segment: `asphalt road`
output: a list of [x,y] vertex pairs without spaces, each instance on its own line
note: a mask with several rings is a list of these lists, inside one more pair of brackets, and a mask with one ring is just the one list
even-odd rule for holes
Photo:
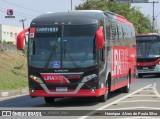
[[[139,112],[138,116],[133,117],[133,112],[132,112],[132,116],[130,115],[131,113],[128,112],[128,110],[159,110],[160,112],[160,78],[150,77],[149,78],[145,78],[137,79],[135,83],[131,85],[131,89],[129,93],[123,93],[119,90],[112,93],[110,99],[103,103],[97,102],[99,101],[95,98],[68,98],[56,99],[56,101],[52,104],[46,104],[43,99],[44,98],[32,98],[27,95],[16,97],[9,99],[0,99],[0,109],[3,110],[52,110],[56,111],[57,110],[75,110],[71,113],[78,113],[77,117],[71,116],[60,116],[57,118],[61,119],[68,118],[72,119],[73,118],[85,119],[95,118],[93,119],[99,118],[99,117],[95,116],[88,116],[93,114],[96,115],[104,115],[103,109],[107,111],[104,113],[108,116],[99,116],[101,117],[100,118],[109,119],[113,118],[113,119],[117,118],[124,119],[137,118],[135,119],[142,118],[160,118],[160,117],[156,116],[156,112],[148,112],[146,113],[151,113],[150,116],[143,114],[145,113],[142,114]],[[114,110],[122,110],[126,111],[126,112],[125,116],[109,116],[111,114],[106,110],[111,110],[114,112]],[[85,114],[86,116],[79,114],[79,110],[91,110],[91,112],[89,111],[82,111],[81,113]],[[94,110],[99,110],[101,111],[96,111]]]

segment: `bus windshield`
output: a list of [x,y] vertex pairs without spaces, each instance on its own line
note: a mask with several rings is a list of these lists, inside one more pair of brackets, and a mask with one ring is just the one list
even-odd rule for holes
[[[61,25],[53,26],[51,31],[42,29],[39,28],[35,34],[35,38],[29,39],[29,65],[33,67],[40,68],[68,68],[87,67],[92,66],[96,64],[97,64],[97,60],[95,56],[96,55],[95,44],[95,33],[97,29],[97,25],[91,24],[93,25]],[[52,30],[55,29],[57,30]]]
[[153,58],[160,57],[160,41],[156,40],[152,41],[137,41],[137,58]]

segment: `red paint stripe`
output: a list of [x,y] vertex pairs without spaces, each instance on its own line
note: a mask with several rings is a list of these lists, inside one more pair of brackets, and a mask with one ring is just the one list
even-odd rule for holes
[[137,66],[153,66],[160,62],[160,59],[155,60],[157,61],[149,62],[137,62]]
[[[92,96],[99,96],[105,94],[106,90],[106,87],[105,87],[101,89],[97,89],[95,92],[91,92],[91,90],[89,89],[83,89],[78,91],[78,93],[74,94],[47,94],[45,90],[35,90],[35,92],[33,93],[30,92],[30,96],[35,97],[48,97],[46,96],[51,97],[49,96],[58,97],[84,97],[82,96],[86,97],[87,95],[87,97]],[[69,90],[69,92],[73,92],[75,90]],[[56,90],[51,90],[53,92]]]
[[117,17],[116,15],[116,20],[122,22],[127,25],[132,26],[134,25],[130,22],[128,21],[127,20],[124,16],[118,15]]

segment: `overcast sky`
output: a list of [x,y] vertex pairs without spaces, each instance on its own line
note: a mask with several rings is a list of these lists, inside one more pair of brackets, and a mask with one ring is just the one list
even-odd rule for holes
[[[25,18],[26,18],[25,25],[25,27],[29,27],[29,25],[32,19],[39,15],[43,13],[49,12],[53,12],[66,11],[71,10],[71,0],[0,0],[0,24],[13,25],[18,26],[22,26],[22,23],[18,21]],[[135,4],[135,3],[131,5],[135,6],[140,7],[140,9],[146,16],[149,15],[152,17],[152,4]],[[159,15],[156,19],[157,19],[158,23],[159,24],[160,24],[160,3],[156,4],[155,5],[155,16]],[[7,9],[13,9],[14,14],[13,14],[15,17],[15,19],[7,18],[5,18]],[[73,2],[73,9],[81,3],[82,3],[86,0],[72,0]],[[156,0],[154,1],[158,1],[160,0]],[[152,1],[154,0],[149,0]]]

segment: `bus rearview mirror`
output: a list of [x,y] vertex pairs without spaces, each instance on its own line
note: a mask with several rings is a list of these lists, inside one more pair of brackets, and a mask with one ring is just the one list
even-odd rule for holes
[[19,50],[23,50],[24,48],[25,41],[24,43],[25,39],[25,35],[27,31],[28,33],[28,29],[29,28],[25,29],[18,34],[17,39],[16,46],[17,44],[17,49]]
[[104,47],[104,38],[103,27],[102,26],[100,27],[99,28],[96,32],[96,48],[99,49],[103,49]]

